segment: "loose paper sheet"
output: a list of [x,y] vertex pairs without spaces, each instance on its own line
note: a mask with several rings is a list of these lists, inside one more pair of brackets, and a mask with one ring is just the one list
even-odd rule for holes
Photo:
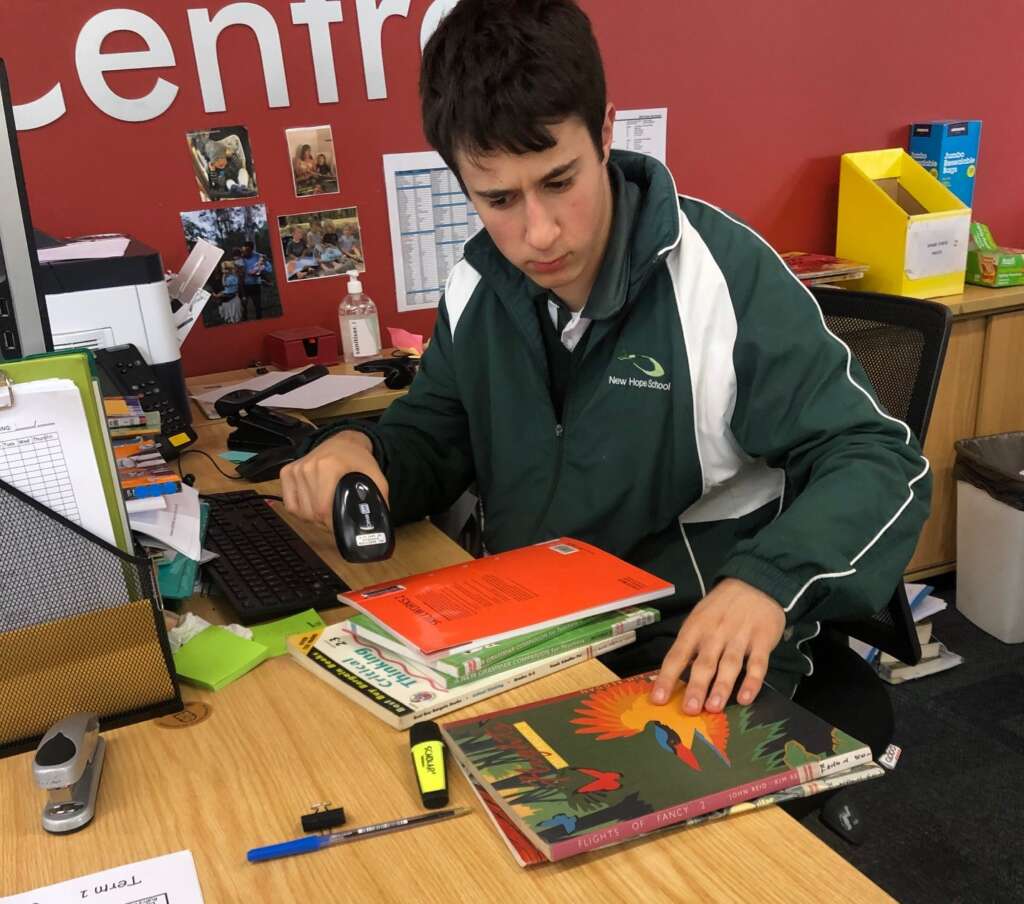
[[180,492],[166,495],[167,508],[129,514],[129,521],[132,529],[156,540],[198,562],[201,554],[200,523],[200,504],[198,491],[183,483]]
[[72,260],[106,258],[123,256],[130,242],[130,238],[123,236],[98,236],[68,243],[54,247],[38,249],[38,260],[43,263]]
[[0,410],[0,478],[49,508],[111,543],[115,542],[111,519],[80,393],[73,381],[66,379],[48,379],[13,386],[15,405]]
[[969,236],[970,210],[961,215],[933,219],[913,220],[909,223],[907,231],[905,257],[905,270],[907,278],[918,279],[965,271]]
[[98,900],[106,904],[204,904],[192,854],[188,850],[175,853],[105,870],[35,890],[0,899],[0,904],[77,904],[82,901]]
[[[308,410],[318,408],[376,386],[383,382],[383,377],[328,374],[290,392],[269,397],[259,404],[268,407]],[[223,385],[192,395],[198,402],[211,404],[230,391],[244,389],[259,391],[269,387],[300,371],[264,373],[246,381],[235,384]]]

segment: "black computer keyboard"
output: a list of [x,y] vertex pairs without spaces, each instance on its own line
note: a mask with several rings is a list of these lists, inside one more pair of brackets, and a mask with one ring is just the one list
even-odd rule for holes
[[336,595],[349,589],[285,521],[271,508],[270,501],[251,490],[204,495],[203,500],[211,504],[205,546],[220,556],[203,567],[215,585],[234,607],[242,623],[257,621],[310,608],[328,608],[338,606]]

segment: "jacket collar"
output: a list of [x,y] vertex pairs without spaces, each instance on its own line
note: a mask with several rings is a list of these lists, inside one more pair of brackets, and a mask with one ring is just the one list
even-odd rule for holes
[[[608,166],[615,208],[612,226],[603,262],[583,314],[593,320],[608,319],[618,314],[636,295],[658,262],[678,243],[680,232],[678,199],[673,179],[667,168],[654,158],[634,152],[613,150]],[[536,319],[531,299],[545,292],[503,256],[494,244],[485,229],[465,244],[464,256],[509,308],[515,311],[526,309],[524,317]]]

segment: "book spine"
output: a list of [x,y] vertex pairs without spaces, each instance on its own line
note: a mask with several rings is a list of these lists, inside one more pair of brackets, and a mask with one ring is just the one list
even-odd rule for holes
[[585,647],[580,647],[560,657],[549,657],[537,663],[534,667],[518,671],[502,672],[495,676],[493,683],[481,678],[479,687],[475,681],[471,690],[415,713],[410,720],[410,724],[439,716],[527,683],[633,642],[635,638],[635,632],[614,636]]
[[872,758],[870,748],[865,746],[845,753],[828,757],[801,765],[798,769],[800,776],[800,783],[821,779],[857,766],[870,762]]
[[[471,680],[482,677],[480,673],[495,663],[504,663],[516,655],[542,645],[564,633],[565,629],[563,625],[515,636],[492,648],[483,651],[466,659],[459,664],[448,662],[443,659],[432,664],[434,668],[458,679]],[[553,651],[550,655],[556,655],[557,651]]]
[[601,623],[594,625],[589,631],[582,627],[576,631],[567,632],[564,624],[532,635],[523,635],[524,639],[532,637],[532,642],[514,646],[504,650],[496,649],[469,660],[464,664],[465,680],[472,680],[479,677],[489,669],[504,669],[515,666],[516,662],[527,663],[546,656],[557,655],[565,650],[631,631],[653,623],[661,616],[656,609],[646,608],[637,610],[610,623],[602,619]]
[[366,643],[383,648],[395,654],[408,661],[437,671],[439,663],[437,659],[431,659],[422,655],[416,650],[403,644],[399,639],[387,633],[364,615],[360,615],[367,623],[358,622],[353,618],[348,619],[348,624],[354,637],[362,643]]
[[690,827],[718,819],[751,809],[761,809],[791,800],[804,798],[878,777],[885,773],[881,767],[870,768],[862,766],[852,770],[821,779],[799,784],[778,792],[762,796],[747,802],[738,804],[686,820],[680,824]]
[[179,480],[170,481],[133,487],[122,487],[122,493],[125,500],[150,497],[162,495],[168,495],[180,492],[181,488],[181,484]]
[[690,802],[658,811],[561,842],[552,843],[549,847],[551,860],[555,861],[622,842],[658,829],[677,824],[766,795],[774,794],[871,759],[869,748],[861,748],[856,751],[827,758],[696,799]]
[[[449,689],[457,687],[496,674],[570,651],[585,645],[591,645],[635,630],[656,620],[657,612],[645,612],[610,625],[606,624],[597,626],[590,632],[573,632],[554,643],[541,643],[527,648],[516,654],[495,661],[461,678],[454,678],[443,674],[441,678]],[[565,631],[555,631],[556,636],[565,635]]]

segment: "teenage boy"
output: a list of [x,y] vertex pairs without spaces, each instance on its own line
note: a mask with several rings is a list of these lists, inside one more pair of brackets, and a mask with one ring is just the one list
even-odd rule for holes
[[567,534],[591,542],[673,582],[678,593],[619,666],[661,668],[651,699],[661,703],[686,667],[691,667],[683,709],[720,711],[735,688],[740,702],[753,700],[763,681],[790,695],[813,667],[805,646],[827,619],[866,616],[883,608],[908,561],[927,511],[929,468],[907,426],[881,412],[848,349],[827,330],[815,300],[758,234],[712,205],[678,194],[670,171],[649,156],[610,150],[615,109],[607,103],[600,55],[585,14],[570,0],[460,0],[424,49],[420,86],[425,134],[459,178],[485,225],[449,276],[431,343],[408,396],[394,403],[376,426],[352,422],[323,431],[311,452],[281,472],[284,501],[291,512],[329,525],[333,491],[342,474],[357,469],[377,480],[400,523],[446,509],[474,480],[483,502],[485,549],[494,553]]

